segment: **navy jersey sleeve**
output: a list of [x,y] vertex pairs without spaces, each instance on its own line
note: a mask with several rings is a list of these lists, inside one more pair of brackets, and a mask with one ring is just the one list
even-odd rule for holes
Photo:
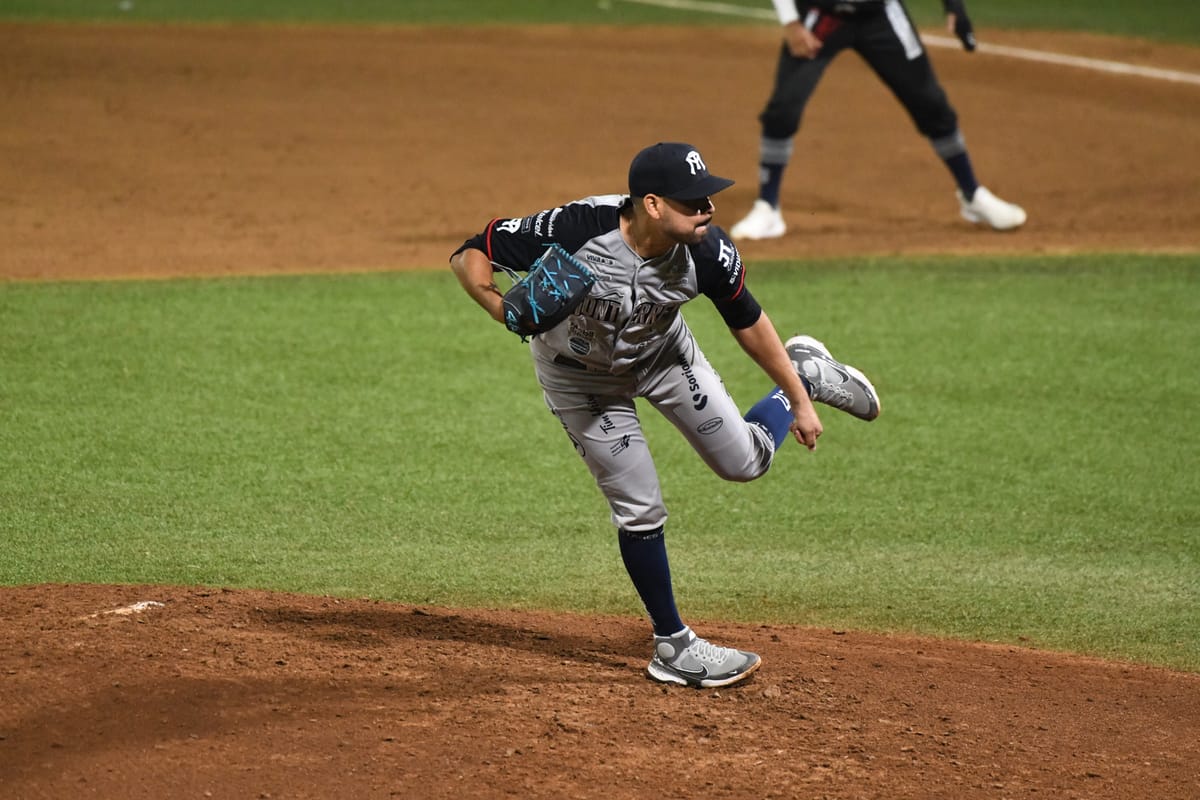
[[710,298],[728,326],[735,329],[744,329],[757,322],[763,310],[746,286],[744,267],[739,251],[724,230],[714,224],[702,243],[691,248],[700,292]]
[[[472,237],[456,250],[455,255],[468,247],[483,251],[493,263],[494,272],[501,267],[524,272],[554,242],[573,253],[607,224],[615,224],[617,209],[599,209],[585,203],[577,202],[538,212],[522,218],[493,219],[484,231]],[[612,216],[613,220],[606,220],[605,216]]]

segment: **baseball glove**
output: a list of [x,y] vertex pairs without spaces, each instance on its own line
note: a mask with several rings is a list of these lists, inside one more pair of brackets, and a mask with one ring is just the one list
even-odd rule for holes
[[558,244],[553,244],[529,267],[525,277],[517,280],[515,273],[505,268],[516,282],[503,296],[503,306],[506,327],[526,341],[529,337],[550,330],[569,316],[588,294],[596,279],[589,268]]

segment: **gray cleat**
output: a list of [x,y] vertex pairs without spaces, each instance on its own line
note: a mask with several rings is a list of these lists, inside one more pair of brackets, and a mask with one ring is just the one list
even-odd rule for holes
[[726,686],[744,680],[761,665],[761,658],[754,653],[716,646],[698,637],[688,626],[682,631],[671,636],[654,636],[655,652],[647,668],[649,676],[661,682],[703,688]]
[[875,388],[860,370],[835,360],[823,343],[812,337],[803,335],[793,337],[784,344],[795,369],[808,383],[811,399],[842,410],[858,418],[868,421],[875,419],[880,414],[881,408]]

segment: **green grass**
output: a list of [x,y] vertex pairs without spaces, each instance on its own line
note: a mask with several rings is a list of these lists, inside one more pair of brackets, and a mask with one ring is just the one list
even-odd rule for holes
[[[445,272],[438,273],[110,283],[0,284],[0,584],[95,581],[216,585],[377,597],[406,602],[640,613],[620,563],[605,504],[539,396],[524,345],[484,318]],[[716,480],[664,421],[647,408],[647,429],[672,513],[668,539],[685,616],[911,632],[1024,644],[1132,659],[1200,671],[1200,473],[1194,409],[1200,407],[1200,260],[1193,257],[1091,256],[1058,258],[835,262],[755,265],[752,286],[783,332],[808,329],[873,375],[885,401],[885,414],[869,426],[826,409],[826,433],[816,454],[789,445],[765,478],[745,486]],[[689,306],[687,317],[743,408],[768,387],[703,300]]]
[[[1187,44],[1200,45],[1200,6],[1192,0],[1147,0],[1140,2],[1125,0],[1056,0],[1050,3],[1043,0],[966,0],[966,9],[976,26],[999,28],[1087,31],[1174,41]],[[908,6],[920,24],[938,25],[943,17],[941,0],[909,0]]]
[[[639,24],[643,23],[690,24],[770,24],[751,18],[660,8],[617,0],[357,0],[258,0],[250,4],[239,0],[4,0],[0,5],[0,18],[25,19],[239,22],[262,21],[362,23],[384,22],[469,25],[503,23]],[[1070,29],[1140,36],[1200,44],[1200,6],[1192,0],[1059,0],[1050,4],[1042,0],[974,0],[966,5],[977,25],[987,27]],[[910,0],[910,10],[922,24],[937,25],[942,16],[940,0]],[[760,13],[772,9],[767,1],[725,0]]]

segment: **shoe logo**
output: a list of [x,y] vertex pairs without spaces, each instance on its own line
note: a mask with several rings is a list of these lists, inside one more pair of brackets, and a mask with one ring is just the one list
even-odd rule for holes
[[674,670],[683,676],[704,679],[708,677],[709,673],[707,667],[702,666],[698,669],[687,669],[680,667],[674,667]]
[[801,370],[810,381],[826,384],[845,383],[850,380],[850,375],[834,365],[824,360],[811,359],[803,362]]

